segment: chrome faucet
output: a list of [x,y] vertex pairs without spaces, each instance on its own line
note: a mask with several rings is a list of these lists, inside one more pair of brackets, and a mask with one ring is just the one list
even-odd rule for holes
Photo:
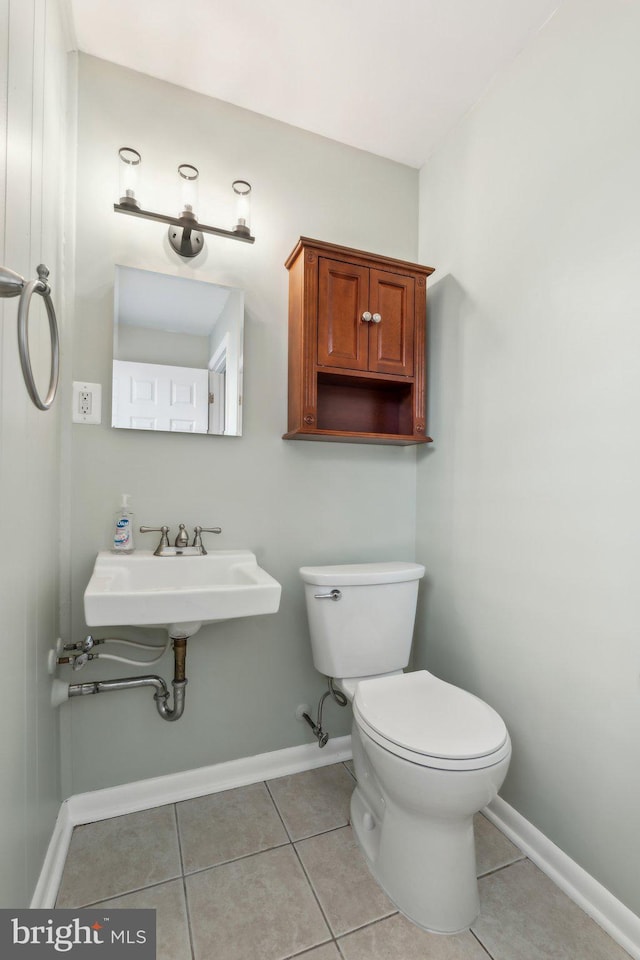
[[205,556],[207,552],[202,542],[201,533],[206,532],[221,534],[221,527],[207,528],[195,525],[193,542],[190,547],[185,524],[180,523],[174,546],[170,546],[168,537],[169,527],[165,525],[155,528],[143,526],[139,528],[141,533],[160,532],[162,537],[153,555],[160,557],[175,556]]

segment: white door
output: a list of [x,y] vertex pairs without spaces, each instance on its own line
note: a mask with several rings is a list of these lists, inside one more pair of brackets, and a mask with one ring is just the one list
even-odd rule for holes
[[112,426],[124,428],[179,432],[208,433],[208,370],[202,369],[170,366],[166,365],[113,360],[113,383]]

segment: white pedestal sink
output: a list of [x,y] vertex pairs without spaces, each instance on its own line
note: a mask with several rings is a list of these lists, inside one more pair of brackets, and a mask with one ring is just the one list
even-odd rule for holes
[[278,612],[282,586],[258,565],[255,555],[247,550],[229,550],[213,551],[201,556],[173,556],[157,557],[151,551],[137,550],[132,554],[119,555],[104,550],[97,555],[92,575],[84,594],[85,621],[89,627],[125,626],[163,627],[175,638],[191,637],[203,624],[230,619]]

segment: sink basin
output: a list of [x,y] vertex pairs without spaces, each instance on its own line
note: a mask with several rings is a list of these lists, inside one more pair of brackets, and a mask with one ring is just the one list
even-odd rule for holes
[[212,551],[203,556],[155,557],[151,551],[136,550],[132,555],[118,555],[104,550],[97,555],[92,575],[84,594],[85,619],[88,626],[138,626],[167,628],[172,637],[190,637],[204,624],[234,618],[274,613],[279,609],[281,585],[258,565],[255,555],[247,550],[230,550]]

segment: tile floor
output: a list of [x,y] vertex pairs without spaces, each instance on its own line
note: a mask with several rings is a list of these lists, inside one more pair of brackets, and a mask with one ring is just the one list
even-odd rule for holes
[[401,916],[370,876],[349,829],[349,800],[354,784],[349,765],[339,764],[75,828],[58,894],[57,907],[156,908],[159,960],[355,960],[628,960],[628,955],[573,903],[482,815],[476,817],[477,858],[482,914],[469,933],[449,937],[425,933]]

